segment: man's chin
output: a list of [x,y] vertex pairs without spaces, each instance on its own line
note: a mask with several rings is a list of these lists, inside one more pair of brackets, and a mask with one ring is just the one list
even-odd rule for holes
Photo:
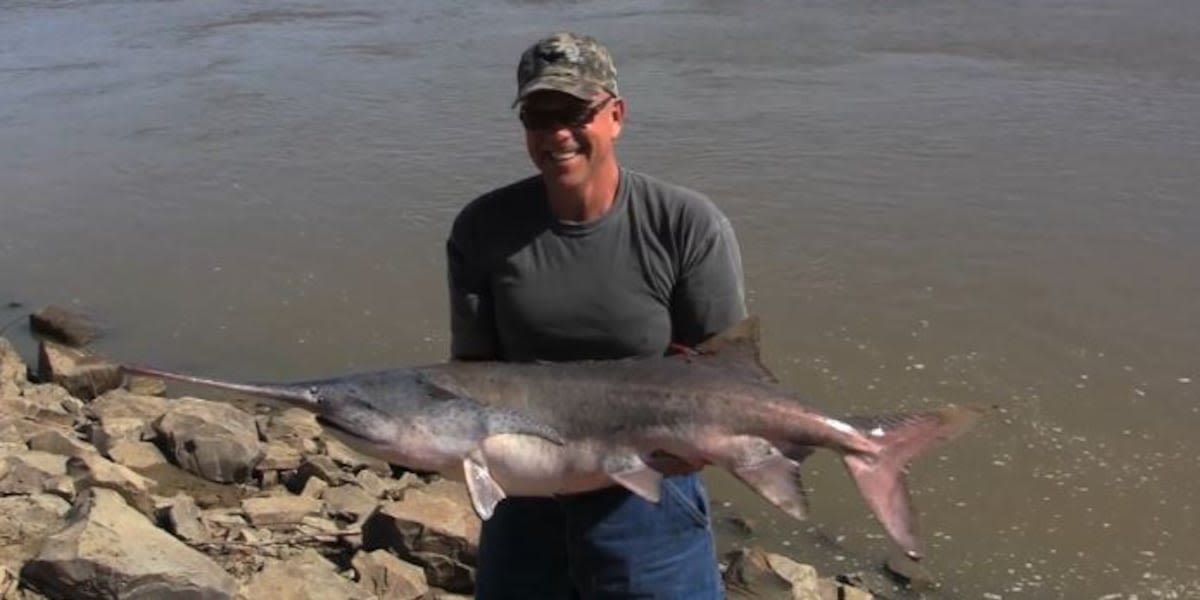
[[579,169],[563,168],[556,165],[551,167],[542,169],[543,178],[547,184],[562,188],[570,188],[579,186],[583,183],[585,178]]

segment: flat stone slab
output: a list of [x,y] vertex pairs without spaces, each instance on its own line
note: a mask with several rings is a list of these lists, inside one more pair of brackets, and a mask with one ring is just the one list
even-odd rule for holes
[[29,320],[32,331],[40,335],[52,338],[58,341],[73,347],[81,347],[93,341],[97,335],[97,329],[88,319],[81,315],[55,305],[49,305],[31,314]]
[[51,596],[84,600],[118,598],[186,598],[198,600],[226,600],[232,597],[238,586],[233,578],[207,557],[157,527],[143,515],[126,504],[118,493],[104,489],[90,489],[82,494],[71,514],[71,520],[66,528],[48,538],[38,555],[23,567],[21,575]]
[[321,500],[303,496],[289,496],[280,496],[253,498],[248,498],[242,501],[242,509],[252,525],[259,527],[276,525],[300,523],[306,516],[319,514],[324,506]]
[[73,396],[86,400],[94,398],[120,386],[122,382],[122,376],[118,365],[83,350],[47,341],[40,343],[37,369],[38,379],[44,383],[54,383],[62,386]]
[[269,598],[273,600],[373,600],[378,597],[338,574],[334,565],[313,550],[309,549],[294,557],[281,561],[270,561],[264,569],[253,577],[250,582],[238,595],[238,599],[257,600]]

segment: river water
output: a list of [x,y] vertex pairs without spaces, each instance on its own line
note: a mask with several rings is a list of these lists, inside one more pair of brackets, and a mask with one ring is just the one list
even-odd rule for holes
[[[624,164],[707,192],[730,215],[742,240],[751,310],[764,320],[764,359],[786,384],[834,413],[872,413],[970,401],[997,407],[974,432],[914,466],[910,479],[930,549],[927,565],[942,583],[928,598],[1200,598],[1198,510],[1200,443],[1200,4],[1192,0],[835,1],[439,2],[321,2],[0,0],[0,325],[52,302],[88,314],[104,328],[97,348],[114,357],[227,377],[294,379],[441,360],[448,351],[442,243],[457,208],[482,191],[531,173],[511,104],[517,56],[535,38],[562,27],[593,34],[612,47],[631,113],[619,149]],[[812,522],[793,523],[722,477],[713,478],[717,506],[748,515],[757,542],[834,572],[876,569],[888,546],[833,457],[811,459]],[[32,359],[33,341],[20,321],[5,333]]]

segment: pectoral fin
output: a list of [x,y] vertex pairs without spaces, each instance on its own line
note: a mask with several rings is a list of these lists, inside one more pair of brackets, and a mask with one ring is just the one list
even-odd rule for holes
[[496,505],[507,496],[505,492],[492,476],[479,450],[473,450],[463,460],[464,478],[474,510],[482,520],[487,520],[493,515]]
[[658,503],[661,497],[661,490],[662,474],[647,465],[636,452],[610,454],[605,457],[603,464],[606,473],[617,483],[644,499],[652,503]]

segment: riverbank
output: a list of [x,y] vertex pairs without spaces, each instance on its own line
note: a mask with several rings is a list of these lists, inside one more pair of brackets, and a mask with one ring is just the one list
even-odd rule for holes
[[[166,387],[156,379],[122,379],[112,364],[68,346],[43,341],[33,370],[7,340],[0,336],[0,600],[130,597],[424,599],[471,597],[479,523],[460,484],[399,471],[383,461],[364,456],[323,433],[312,414],[298,410],[276,410],[247,402],[219,402],[198,397],[165,398]],[[730,597],[785,598],[808,600],[871,599],[871,593],[818,574],[813,567],[754,548],[742,548],[721,561]]]

